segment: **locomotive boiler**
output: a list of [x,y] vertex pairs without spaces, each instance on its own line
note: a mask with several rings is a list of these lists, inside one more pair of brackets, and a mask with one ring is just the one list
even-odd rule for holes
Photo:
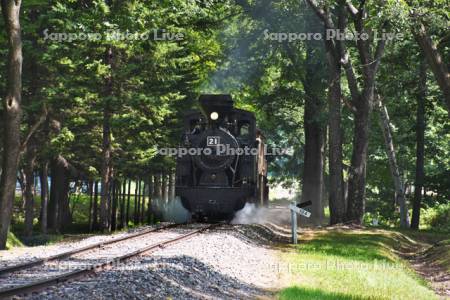
[[176,171],[176,195],[180,197],[183,205],[192,215],[193,219],[210,221],[231,219],[237,210],[241,210],[248,201],[260,205],[266,205],[268,201],[267,168],[267,163],[264,153],[264,137],[257,128],[254,114],[248,111],[235,108],[231,95],[202,95],[199,99],[200,110],[194,110],[186,112],[183,119],[183,134],[180,147],[184,149],[185,155],[178,156]]

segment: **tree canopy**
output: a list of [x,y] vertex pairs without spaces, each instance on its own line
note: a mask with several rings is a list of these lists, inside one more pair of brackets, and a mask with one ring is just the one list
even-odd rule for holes
[[[116,1],[6,1],[2,2],[3,24],[0,31],[0,94],[3,98],[0,155],[2,159],[0,191],[2,222],[0,248],[4,247],[12,213],[12,193],[17,173],[29,181],[49,166],[52,181],[59,168],[67,173],[67,187],[74,181],[102,182],[100,218],[107,218],[109,187],[130,179],[139,181],[156,175],[174,173],[175,159],[156,154],[158,148],[180,145],[183,112],[195,107],[198,96],[203,93],[231,93],[239,107],[254,112],[269,145],[294,148],[294,155],[271,158],[269,172],[271,184],[301,184],[304,198],[313,197],[317,215],[323,214],[323,206],[330,206],[331,223],[349,221],[360,223],[377,214],[388,224],[400,224],[408,214],[408,207],[417,209],[447,204],[450,197],[450,136],[449,67],[448,2],[442,1],[276,1]],[[327,30],[338,30],[367,35],[369,39],[314,38],[314,33],[326,37]],[[19,91],[21,96],[19,115],[12,115],[9,101]],[[35,216],[43,217],[30,198],[29,227]],[[20,72],[13,55],[20,49],[24,60]],[[67,199],[53,191],[49,204]],[[389,122],[376,109],[378,101],[389,115]],[[391,140],[384,137],[383,120],[391,135]],[[20,24],[20,38],[11,24]],[[8,163],[10,157],[18,157],[17,164]],[[388,163],[394,153],[397,165]],[[21,121],[15,128],[12,119]],[[396,179],[405,185],[399,189]],[[9,134],[12,127],[18,134]],[[404,193],[405,199],[396,197]]]

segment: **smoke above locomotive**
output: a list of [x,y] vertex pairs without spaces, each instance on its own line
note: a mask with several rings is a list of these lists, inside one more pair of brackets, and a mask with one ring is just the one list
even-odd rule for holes
[[[262,134],[257,128],[254,114],[248,111],[235,108],[231,95],[209,95],[200,95],[199,102],[200,110],[192,110],[185,113],[183,120],[183,135],[181,141],[181,146],[187,148],[204,149],[201,153],[192,153],[177,158],[176,177],[176,195],[180,197],[183,205],[192,215],[193,219],[207,221],[227,220],[232,219],[236,211],[241,210],[247,202],[263,205],[267,204],[268,198],[267,171],[267,164],[264,153],[264,140]],[[258,150],[247,152],[238,150],[246,148]],[[225,148],[235,151],[220,151]]]

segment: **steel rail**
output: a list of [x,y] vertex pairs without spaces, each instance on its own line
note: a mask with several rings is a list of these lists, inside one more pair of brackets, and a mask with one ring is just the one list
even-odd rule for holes
[[142,231],[137,232],[132,234],[121,237],[116,238],[106,241],[96,243],[83,247],[47,257],[42,258],[31,261],[18,264],[1,268],[0,269],[0,275],[2,275],[26,269],[39,265],[41,265],[47,262],[67,257],[101,247],[126,240],[141,236],[175,226],[175,224],[169,224],[171,225],[162,226],[157,228],[153,228]]
[[[147,246],[142,248],[107,261],[102,263],[94,264],[82,269],[72,271],[67,273],[26,284],[5,289],[0,290],[0,299],[8,298],[14,296],[27,294],[27,293],[40,290],[68,280],[77,278],[98,272],[99,271],[106,269],[126,260],[144,253],[163,248],[167,246],[194,236],[202,232],[220,225],[221,224],[211,224],[195,230],[188,233],[172,239]],[[172,224],[164,228],[173,226]]]

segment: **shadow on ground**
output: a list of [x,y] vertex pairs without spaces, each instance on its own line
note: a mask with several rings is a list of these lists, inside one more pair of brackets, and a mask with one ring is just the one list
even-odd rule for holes
[[[271,292],[221,273],[212,267],[190,256],[160,257],[143,257],[137,262],[132,261],[104,272],[99,273],[94,282],[90,280],[83,284],[84,279],[75,285],[81,287],[82,295],[76,293],[64,294],[68,287],[56,289],[45,296],[49,299],[59,298],[77,299],[81,296],[87,299],[193,299],[273,299],[275,295]],[[81,260],[77,262],[88,264],[94,262],[89,260]]]

